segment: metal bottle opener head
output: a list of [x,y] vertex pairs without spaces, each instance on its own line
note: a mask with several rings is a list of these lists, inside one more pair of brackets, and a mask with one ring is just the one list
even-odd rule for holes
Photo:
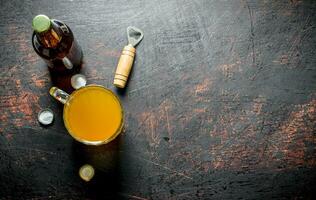
[[127,31],[128,43],[132,45],[134,48],[143,38],[143,32],[139,29],[135,27],[131,26],[130,25],[127,29]]

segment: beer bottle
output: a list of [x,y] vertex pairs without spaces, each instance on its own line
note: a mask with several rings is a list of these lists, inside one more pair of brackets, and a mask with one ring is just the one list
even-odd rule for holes
[[61,21],[55,19],[51,19],[45,15],[38,15],[33,18],[32,25],[33,29],[32,42],[33,47],[36,52],[47,64],[51,72],[64,73],[69,73],[76,72],[80,70],[83,56],[82,51],[80,47],[75,39],[73,34],[70,28],[66,24]]

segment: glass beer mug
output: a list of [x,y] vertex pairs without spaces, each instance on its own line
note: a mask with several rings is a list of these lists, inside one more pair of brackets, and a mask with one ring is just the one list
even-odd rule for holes
[[119,99],[111,90],[99,85],[87,85],[76,90],[70,95],[63,91],[53,86],[48,93],[60,102],[64,104],[63,117],[64,124],[69,133],[75,140],[88,145],[99,145],[108,143],[114,139],[122,132],[124,121],[123,110]]

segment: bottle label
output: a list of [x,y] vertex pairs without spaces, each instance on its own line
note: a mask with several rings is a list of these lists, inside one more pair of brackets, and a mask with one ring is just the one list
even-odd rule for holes
[[72,69],[73,67],[73,65],[71,61],[66,57],[65,56],[62,60],[62,61],[64,65],[67,69]]
[[69,34],[70,32],[68,28],[68,27],[64,24],[60,26],[60,28],[64,34]]

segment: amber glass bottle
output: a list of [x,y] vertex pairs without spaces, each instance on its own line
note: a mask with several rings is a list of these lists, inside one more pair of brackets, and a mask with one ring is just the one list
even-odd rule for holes
[[80,47],[75,39],[73,34],[70,28],[64,23],[58,20],[51,19],[44,15],[37,15],[32,22],[32,26],[34,31],[32,37],[32,41],[33,47],[37,54],[46,62],[49,67],[51,72],[64,73],[70,73],[75,72],[80,70],[83,55]]

